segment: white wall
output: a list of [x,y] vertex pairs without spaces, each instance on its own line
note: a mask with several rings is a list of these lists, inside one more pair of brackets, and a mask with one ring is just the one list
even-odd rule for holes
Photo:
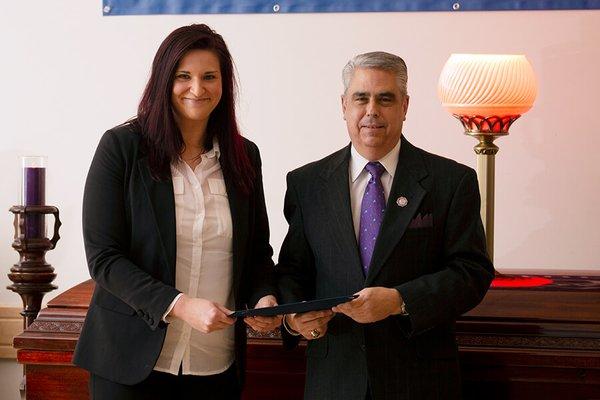
[[[600,167],[595,156],[600,146],[598,123],[600,76],[600,11],[581,11],[437,13],[313,14],[102,17],[100,1],[5,1],[0,12],[0,211],[0,264],[6,271],[18,258],[12,247],[12,215],[6,209],[17,203],[20,183],[18,155],[41,154],[49,156],[47,203],[60,207],[63,224],[59,245],[46,258],[57,269],[60,291],[87,278],[80,225],[82,191],[87,169],[101,133],[134,115],[158,43],[174,28],[194,22],[206,22],[225,37],[236,60],[241,83],[240,122],[246,135],[258,144],[263,154],[265,183],[274,249],[278,250],[286,230],[282,209],[286,172],[344,146],[348,140],[340,112],[340,70],[350,56],[363,51],[386,50],[403,56],[408,64],[411,104],[404,133],[414,144],[475,167],[474,140],[462,134],[462,126],[442,109],[435,94],[438,75],[450,52],[525,53],[530,60],[539,79],[539,96],[534,108],[512,127],[510,136],[498,140],[496,216],[496,266],[501,272],[516,269],[544,272],[590,270],[600,273],[599,193]],[[4,273],[0,274],[0,305],[19,305],[18,295],[2,289],[9,283]]]

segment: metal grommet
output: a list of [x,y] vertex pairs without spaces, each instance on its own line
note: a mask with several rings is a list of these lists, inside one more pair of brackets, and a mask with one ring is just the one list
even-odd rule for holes
[[457,2],[452,5],[452,8],[454,11],[458,11],[459,10],[461,6],[460,3]]
[[274,4],[272,10],[273,8],[273,11],[277,13],[278,12],[280,11],[280,5],[278,4]]

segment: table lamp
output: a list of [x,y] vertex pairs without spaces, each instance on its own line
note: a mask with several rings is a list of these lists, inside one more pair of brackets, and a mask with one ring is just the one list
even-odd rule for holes
[[[477,155],[477,172],[481,197],[481,216],[485,231],[488,253],[493,262],[494,252],[494,206],[495,184],[495,156],[500,148],[493,142],[499,137],[508,135],[511,124],[532,107],[537,94],[537,85],[533,70],[525,55],[468,54],[452,54],[447,61],[440,75],[438,86],[438,94],[444,108],[461,122],[466,134],[479,140],[473,149]],[[514,278],[505,277],[496,271],[496,278],[492,286],[502,286],[513,284],[517,286],[534,286],[547,283],[542,278],[524,279],[516,283]]]

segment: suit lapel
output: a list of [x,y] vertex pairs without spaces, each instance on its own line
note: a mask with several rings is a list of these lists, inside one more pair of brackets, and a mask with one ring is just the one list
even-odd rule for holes
[[155,181],[151,176],[148,164],[145,157],[138,160],[138,166],[146,192],[149,198],[153,214],[159,231],[163,261],[166,265],[171,276],[173,284],[175,283],[176,240],[176,225],[174,196],[172,180],[160,181]]
[[338,152],[321,174],[323,188],[321,192],[323,197],[323,203],[326,208],[326,213],[330,213],[327,220],[323,220],[323,225],[327,225],[331,231],[332,236],[342,250],[341,254],[345,255],[346,259],[340,261],[340,265],[346,266],[349,270],[349,278],[354,282],[363,279],[362,267],[360,261],[352,217],[349,187],[349,173],[350,145],[344,149]]
[[[402,138],[399,157],[384,217],[376,243],[365,285],[370,285],[379,272],[394,248],[401,239],[418,208],[426,193],[420,182],[427,175],[427,171],[420,156],[414,147],[403,137]],[[408,201],[404,207],[398,205],[396,200],[403,196]]]

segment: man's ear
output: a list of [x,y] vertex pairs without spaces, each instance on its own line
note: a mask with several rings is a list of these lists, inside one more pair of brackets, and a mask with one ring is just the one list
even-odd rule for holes
[[345,114],[346,110],[346,107],[345,96],[343,93],[340,97],[341,101],[342,111],[343,115],[343,119],[346,120]]
[[403,121],[407,120],[406,119],[406,115],[408,110],[410,97],[409,95],[405,95],[403,107],[403,114],[404,116]]

